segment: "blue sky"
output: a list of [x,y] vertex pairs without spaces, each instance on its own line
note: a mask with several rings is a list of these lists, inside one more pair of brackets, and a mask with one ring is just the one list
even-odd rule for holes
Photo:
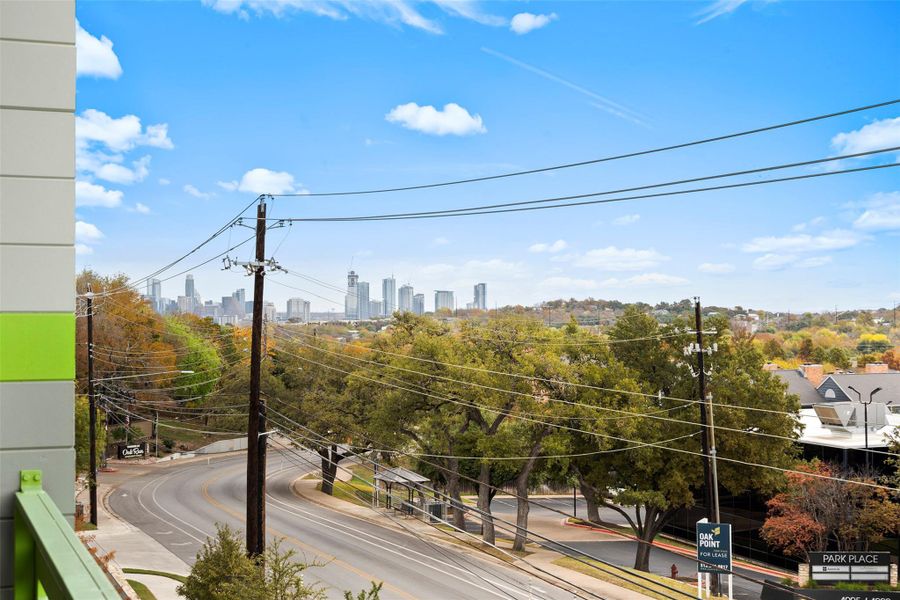
[[[891,99],[900,95],[900,4],[880,2],[533,2],[227,1],[207,2],[78,2],[79,77],[77,81],[79,266],[142,277],[197,244],[262,191],[326,191],[426,183],[575,161],[696,139]],[[527,213],[419,221],[301,224],[270,232],[269,247],[284,266],[341,287],[350,264],[379,296],[381,278],[392,273],[425,294],[429,309],[434,289],[453,289],[464,306],[476,282],[487,281],[490,306],[574,296],[654,302],[700,295],[705,303],[780,310],[890,306],[900,298],[900,168],[678,197]],[[590,192],[900,145],[900,105],[766,134],[631,160],[452,188],[359,197],[277,198],[269,209],[275,217],[324,216],[435,209]],[[342,294],[280,273],[269,278],[333,300],[270,283],[266,296],[280,306],[294,295],[312,300],[314,310],[342,309]],[[251,281],[214,263],[192,272],[204,298],[218,298]],[[897,162],[897,155],[844,161],[835,168]],[[226,250],[227,233],[185,267]],[[183,276],[162,284],[167,298],[183,293]],[[229,237],[233,243],[250,232],[237,228]]]

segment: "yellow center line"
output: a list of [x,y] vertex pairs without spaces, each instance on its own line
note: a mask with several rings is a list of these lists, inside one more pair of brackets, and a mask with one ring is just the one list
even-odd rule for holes
[[[416,597],[388,582],[354,566],[332,555],[306,543],[292,536],[271,527],[267,527],[268,531],[277,536],[285,539],[300,548],[319,556],[327,557],[328,564],[334,563],[366,580],[382,583],[384,587],[410,600],[417,600]],[[209,486],[234,471],[241,470],[243,465],[236,468],[228,470],[204,481],[201,487],[202,496],[208,503],[244,523],[246,516],[226,506],[211,496],[209,492]]]

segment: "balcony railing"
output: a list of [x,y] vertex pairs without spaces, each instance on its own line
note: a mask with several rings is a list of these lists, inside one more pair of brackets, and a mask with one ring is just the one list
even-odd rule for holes
[[20,472],[20,491],[16,493],[14,520],[14,600],[117,600],[121,598],[106,575],[78,537],[50,497],[42,488],[42,473],[38,470],[25,470]]

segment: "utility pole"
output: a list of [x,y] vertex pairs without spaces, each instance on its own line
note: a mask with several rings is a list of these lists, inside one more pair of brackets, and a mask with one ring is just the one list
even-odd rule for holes
[[260,195],[255,228],[256,236],[255,260],[246,262],[233,260],[227,257],[223,261],[226,270],[233,266],[243,266],[254,279],[254,293],[252,319],[249,404],[247,438],[248,442],[247,457],[246,541],[248,555],[252,557],[263,555],[266,546],[265,492],[267,433],[266,406],[260,395],[261,363],[263,357],[264,299],[264,278],[267,267],[272,270],[280,269],[273,259],[265,260],[265,238],[267,229],[266,214],[266,195]]
[[96,397],[94,389],[93,344],[93,293],[89,283],[86,295],[87,323],[87,368],[89,411],[89,485],[90,522],[93,526],[98,526],[97,477],[96,437],[97,415]]
[[[705,354],[710,353],[716,350],[716,344],[709,348],[704,348],[702,314],[700,299],[696,296],[695,304],[696,344],[689,345],[685,350],[686,355],[693,353],[697,355],[697,372],[692,371],[693,375],[698,378],[700,405],[700,423],[703,430],[701,446],[703,456],[704,484],[706,510],[708,522],[721,523],[720,516],[713,414],[712,409],[712,395],[707,392],[706,383],[707,372],[705,365]],[[718,594],[720,589],[719,574],[712,574],[712,585],[714,594]]]
[[265,549],[265,505],[266,437],[261,435],[265,431],[266,423],[265,406],[260,397],[260,370],[262,354],[261,348],[263,319],[265,256],[266,212],[265,197],[261,197],[257,210],[255,263],[252,267],[254,278],[254,299],[252,321],[249,407],[248,420],[247,492],[246,513],[246,521],[247,553],[252,556],[262,555]]

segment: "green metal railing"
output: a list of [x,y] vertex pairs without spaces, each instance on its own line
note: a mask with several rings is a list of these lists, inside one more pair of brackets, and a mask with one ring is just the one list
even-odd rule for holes
[[20,491],[16,493],[14,520],[14,600],[117,600],[121,598],[106,575],[78,537],[50,497],[42,488],[42,473],[38,470],[25,470],[20,472]]

